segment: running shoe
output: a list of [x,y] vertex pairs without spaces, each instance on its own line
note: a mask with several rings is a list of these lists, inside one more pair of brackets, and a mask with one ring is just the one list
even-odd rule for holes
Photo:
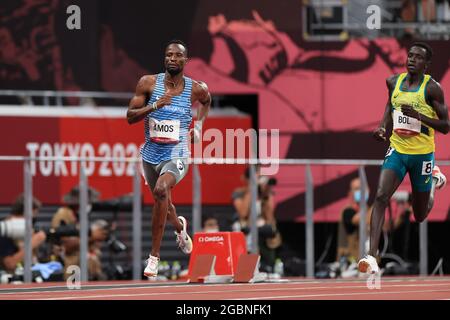
[[193,245],[192,240],[188,234],[187,231],[187,222],[185,218],[181,216],[178,217],[183,227],[180,233],[176,232],[175,233],[176,237],[176,241],[178,245],[182,252],[186,254],[190,254],[192,251]]
[[144,271],[144,276],[149,277],[156,277],[158,273],[158,270],[159,258],[151,255],[149,255],[149,257],[146,262],[147,264],[147,265]]
[[365,257],[361,259],[358,263],[358,268],[359,272],[364,273],[374,274],[379,272],[379,268],[377,263],[376,258],[370,255],[366,255]]
[[446,184],[446,178],[444,174],[443,175],[439,167],[435,165],[432,172],[433,179],[435,179],[437,180],[436,184],[436,188],[439,189],[443,188]]

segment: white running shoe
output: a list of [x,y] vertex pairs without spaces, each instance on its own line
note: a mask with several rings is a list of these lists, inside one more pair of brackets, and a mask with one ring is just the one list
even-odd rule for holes
[[376,258],[370,255],[366,255],[365,257],[361,259],[358,263],[358,268],[359,272],[364,273],[374,274],[379,272],[379,268],[377,263]]
[[144,271],[144,276],[149,277],[156,277],[158,273],[158,270],[159,258],[151,255],[149,255],[149,257],[146,262],[147,264],[147,265]]
[[185,218],[181,216],[177,216],[183,226],[183,228],[180,233],[175,232],[176,237],[176,241],[179,247],[182,251],[182,252],[186,254],[190,254],[192,251],[193,244],[191,239],[186,230],[187,230],[187,222]]
[[436,188],[439,189],[443,188],[446,184],[447,179],[446,178],[444,174],[443,175],[439,167],[435,165],[432,172],[433,179],[435,179],[437,180],[436,184]]

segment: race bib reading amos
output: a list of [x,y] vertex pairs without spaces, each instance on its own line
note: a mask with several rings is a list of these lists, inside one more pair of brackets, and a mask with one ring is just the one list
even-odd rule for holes
[[164,144],[175,144],[179,142],[180,126],[180,120],[163,120],[159,121],[150,117],[149,121],[150,135],[150,140],[157,143]]

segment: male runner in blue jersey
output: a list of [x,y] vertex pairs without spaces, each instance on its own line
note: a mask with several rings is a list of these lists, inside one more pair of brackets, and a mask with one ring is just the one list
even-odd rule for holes
[[[128,124],[136,123],[144,119],[145,123],[145,143],[141,150],[145,178],[151,189],[155,202],[153,209],[152,224],[152,249],[143,274],[148,277],[153,277],[157,275],[160,256],[160,249],[166,218],[173,224],[176,230],[176,239],[181,250],[188,255],[192,250],[192,241],[186,231],[187,223],[184,217],[177,217],[176,210],[171,199],[171,189],[184,178],[188,170],[189,146],[190,141],[196,142],[200,137],[202,125],[207,116],[211,102],[211,97],[206,84],[184,76],[183,69],[188,60],[186,44],[179,40],[171,40],[165,48],[165,73],[143,76],[137,84],[135,96],[131,99],[127,113]],[[200,103],[194,128],[188,131],[192,120],[191,111],[191,105],[198,101]]]

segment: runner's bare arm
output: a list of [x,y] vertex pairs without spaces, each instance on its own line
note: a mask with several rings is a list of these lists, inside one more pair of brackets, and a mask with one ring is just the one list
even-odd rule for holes
[[129,106],[127,112],[127,120],[129,124],[133,124],[138,122],[143,119],[146,115],[152,111],[152,106],[146,106],[146,102],[147,102],[150,96],[156,80],[154,76],[149,75],[147,76],[143,76],[139,81],[136,87],[136,91],[134,97],[130,101]]
[[199,81],[200,82],[195,83],[193,88],[194,94],[196,98],[200,103],[200,105],[197,112],[197,122],[201,122],[203,124],[207,116],[210,109],[211,101],[211,96],[208,89],[207,85],[203,82]]
[[373,133],[374,138],[377,140],[382,141],[386,141],[386,128],[391,126],[392,124],[392,113],[391,96],[395,86],[395,80],[397,76],[395,74],[387,79],[386,78],[386,83],[388,90],[388,99],[382,119],[379,126]]
[[198,107],[197,114],[197,119],[195,122],[194,128],[190,130],[191,143],[197,143],[201,137],[201,133],[203,124],[207,116],[210,109],[211,101],[211,97],[206,84],[202,82],[194,82],[193,89],[193,102],[198,101],[200,102],[200,106]]
[[430,101],[426,101],[432,106],[436,113],[438,117],[438,119],[431,118],[419,113],[410,106],[404,105],[402,107],[402,113],[408,116],[415,118],[419,120],[423,123],[444,134],[448,134],[450,127],[450,123],[448,113],[448,108],[445,103],[443,91],[439,84],[435,80],[431,79],[427,87],[426,95]]

